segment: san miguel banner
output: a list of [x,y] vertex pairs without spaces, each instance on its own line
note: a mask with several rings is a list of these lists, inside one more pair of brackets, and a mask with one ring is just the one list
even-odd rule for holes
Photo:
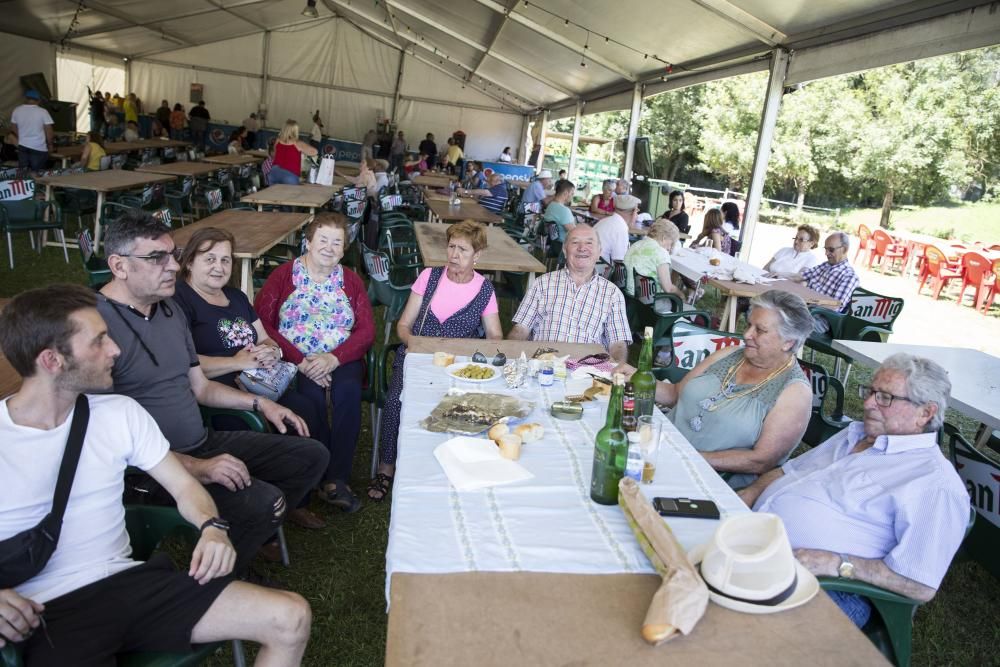
[[0,181],[0,201],[11,201],[29,199],[34,198],[35,186],[34,180],[30,179],[17,179]]
[[1000,467],[976,452],[965,447],[960,443],[956,443],[956,455],[958,472],[970,495],[970,500],[977,510],[980,517],[992,523],[995,527],[1000,528],[1000,473]]

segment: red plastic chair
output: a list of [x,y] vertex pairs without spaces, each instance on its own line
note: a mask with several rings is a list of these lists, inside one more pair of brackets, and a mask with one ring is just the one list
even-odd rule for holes
[[919,294],[927,280],[931,279],[931,287],[934,299],[938,299],[941,291],[950,280],[962,278],[962,271],[949,263],[946,255],[936,246],[928,245],[925,250],[925,259],[920,276],[920,283],[918,289]]
[[871,233],[871,238],[869,242],[870,250],[868,268],[870,269],[877,258],[880,271],[884,271],[884,266],[885,260],[890,260],[890,269],[894,266],[896,260],[901,260],[901,267],[906,265],[907,252],[904,244],[898,242],[886,232],[880,229],[878,229]]
[[998,293],[1000,293],[1000,258],[993,261],[991,270],[993,275],[993,280],[992,285],[988,284],[988,290],[984,295],[982,306],[982,311],[984,314],[988,313]]
[[870,229],[865,224],[860,224],[857,232],[859,239],[858,247],[852,262],[856,262],[859,255],[869,250],[869,241],[872,234]]
[[994,278],[992,271],[991,261],[978,252],[966,252],[961,259],[962,273],[962,283],[958,297],[958,303],[961,304],[967,286],[971,285],[974,289],[973,300],[976,310],[980,310],[984,301],[990,284]]

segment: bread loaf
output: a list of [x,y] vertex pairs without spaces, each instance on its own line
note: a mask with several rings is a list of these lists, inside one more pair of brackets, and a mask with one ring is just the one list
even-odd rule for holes
[[508,433],[501,436],[497,442],[499,446],[501,457],[515,461],[519,459],[522,441],[520,437],[516,435]]
[[544,426],[538,423],[526,423],[518,426],[513,429],[513,433],[521,438],[523,443],[533,442],[541,439],[544,434]]
[[491,427],[488,432],[488,437],[499,444],[499,439],[504,435],[505,435],[511,432],[507,424],[501,422]]
[[454,363],[455,355],[444,352],[435,352],[433,358],[433,365],[441,367],[447,367]]

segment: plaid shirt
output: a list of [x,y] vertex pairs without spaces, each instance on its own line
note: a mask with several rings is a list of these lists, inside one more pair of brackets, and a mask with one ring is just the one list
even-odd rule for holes
[[825,262],[816,266],[802,271],[805,283],[809,288],[837,299],[841,302],[840,312],[847,312],[854,289],[859,286],[859,278],[846,258],[835,265]]
[[619,342],[631,343],[632,337],[626,314],[624,297],[618,287],[596,273],[586,284],[578,288],[565,268],[539,277],[532,285],[519,307],[512,321],[530,330],[533,339],[578,343],[600,343],[607,349],[612,343]]

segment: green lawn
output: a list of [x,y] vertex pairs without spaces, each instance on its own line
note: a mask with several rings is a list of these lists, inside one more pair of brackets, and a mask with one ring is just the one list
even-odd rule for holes
[[[346,516],[314,500],[312,508],[330,521],[329,529],[309,532],[291,525],[287,528],[292,564],[288,569],[276,564],[265,569],[273,576],[308,598],[313,610],[313,633],[304,664],[329,665],[372,667],[383,663],[386,632],[385,580],[384,563],[389,521],[389,503],[368,503],[356,514]],[[995,646],[1000,640],[1000,583],[975,562],[955,561],[936,598],[916,613],[913,665],[998,665]],[[70,264],[64,263],[60,250],[48,247],[41,256],[32,253],[23,234],[15,243],[17,270],[11,273],[5,259],[0,267],[0,296],[12,296],[28,288],[61,281],[84,283],[86,278],[75,250],[70,250]],[[367,481],[372,442],[368,411],[364,408],[362,437],[357,450],[352,486],[361,493]],[[852,372],[847,398],[848,414],[860,415],[856,384],[870,380],[871,370],[857,364]],[[951,412],[948,419],[957,421],[968,434],[974,425],[966,418]],[[501,318],[509,324],[512,304],[501,302]],[[233,664],[225,654],[213,659],[212,665]],[[380,331],[381,308],[376,310],[376,331]]]
[[[892,229],[921,233],[948,239],[957,239],[965,241],[980,241],[988,243],[1000,243],[1000,203],[964,203],[946,206],[914,208],[906,207],[892,210],[890,225]],[[852,209],[841,213],[840,224],[843,229],[852,231],[857,229],[859,224],[865,224],[871,229],[878,227],[882,209]]]

